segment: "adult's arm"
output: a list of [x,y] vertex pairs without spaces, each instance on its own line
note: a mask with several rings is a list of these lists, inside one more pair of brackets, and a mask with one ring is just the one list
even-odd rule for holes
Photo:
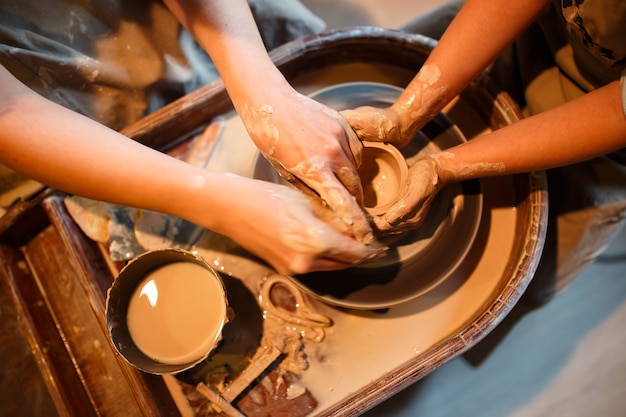
[[[378,228],[383,230],[415,227],[421,223],[436,192],[446,183],[487,176],[526,172],[570,164],[594,157],[626,146],[626,124],[621,101],[619,83],[616,81],[578,99],[541,114],[533,116],[484,136],[419,161],[412,167],[403,199],[386,214],[375,219]],[[393,106],[387,109],[364,108],[343,113],[362,138],[372,140],[388,140],[401,146],[411,139],[418,129],[464,88],[478,73],[486,68],[535,18],[547,4],[546,0],[513,3],[493,0],[468,0],[416,76]]]
[[468,0],[453,20],[424,64],[393,105],[386,109],[378,109],[367,107],[341,112],[362,140],[375,140],[391,142],[401,147],[407,144],[421,128],[468,85],[477,75],[488,67],[501,53],[536,17],[548,4],[550,0],[532,0],[520,2],[512,2],[504,0]]
[[[578,99],[541,114],[530,117],[461,146],[442,152],[438,157],[444,182],[460,180],[490,175],[526,172],[571,164],[616,150],[626,145],[626,119],[623,112],[619,82],[615,81]],[[434,115],[494,60],[536,17],[550,0],[536,0],[521,2],[512,2],[496,0],[468,0],[444,34],[422,69],[393,106],[402,115],[411,119],[405,127],[412,139],[417,127],[421,127],[422,115],[427,121]]]
[[225,84],[227,90],[252,139],[260,150],[282,173],[295,178],[317,192],[344,222],[348,228],[357,239],[366,243],[373,242],[373,234],[368,219],[358,203],[362,198],[362,188],[356,169],[360,161],[362,146],[352,129],[338,113],[296,92],[274,65],[268,55],[246,0],[165,0],[166,4],[212,58]]
[[301,273],[313,270],[341,269],[380,254],[381,246],[363,244],[338,232],[313,214],[312,207],[303,194],[288,187],[198,168],[142,145],[108,128],[41,97],[15,79],[7,70],[0,66],[0,163],[52,187],[89,198],[171,214],[230,237],[283,273]]

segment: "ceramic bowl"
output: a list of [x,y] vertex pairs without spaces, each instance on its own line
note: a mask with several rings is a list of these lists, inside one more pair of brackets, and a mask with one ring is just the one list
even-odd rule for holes
[[106,304],[106,318],[108,331],[113,345],[126,361],[142,371],[155,374],[173,374],[189,369],[204,360],[216,349],[222,338],[222,331],[229,319],[230,310],[223,282],[219,274],[201,257],[195,253],[179,249],[161,249],[147,252],[130,261],[121,271],[108,292]]

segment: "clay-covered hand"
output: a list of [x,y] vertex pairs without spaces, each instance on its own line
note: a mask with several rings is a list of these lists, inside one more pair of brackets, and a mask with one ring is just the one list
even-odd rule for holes
[[342,222],[332,220],[333,212],[320,206],[316,207],[316,200],[311,200],[303,193],[290,187],[266,182],[241,179],[242,183],[233,187],[245,199],[242,204],[231,205],[230,212],[238,220],[225,223],[223,233],[234,239],[247,249],[272,265],[278,272],[288,274],[299,274],[319,270],[336,270],[371,261],[385,254],[386,248],[376,241],[367,245],[356,240],[348,234]]
[[364,243],[368,244],[374,241],[373,233],[368,217],[360,206],[363,196],[362,186],[356,168],[361,162],[362,146],[355,133],[337,111],[331,109],[314,100],[293,91],[284,94],[272,101],[272,105],[264,105],[257,108],[246,107],[240,110],[240,114],[253,140],[261,152],[276,168],[283,177],[305,191],[311,191],[320,196],[344,223],[355,238]]
[[388,142],[399,148],[406,146],[414,137],[418,130],[424,126],[429,120],[427,117],[423,117],[411,119],[407,113],[401,110],[401,106],[392,106],[385,108],[379,108],[368,106],[362,106],[354,109],[344,110],[340,113],[357,134],[360,140],[365,141],[373,141]]
[[443,184],[440,178],[440,166],[437,159],[430,157],[424,157],[416,161],[409,169],[406,185],[402,196],[385,214],[373,217],[379,235],[384,236],[399,234],[418,227],[422,224],[435,197]]
[[354,109],[345,110],[341,111],[341,114],[362,141],[378,141],[390,143],[400,148],[409,142],[411,138],[404,138],[402,134],[401,121],[401,115],[396,112],[392,107],[384,108],[379,108],[368,106],[362,106]]
[[424,65],[408,86],[404,89],[396,101],[390,106],[386,108],[375,108],[368,105],[351,110],[345,110],[341,112],[343,116],[357,133],[360,139],[364,141],[381,141],[388,142],[400,148],[408,144],[419,130],[439,112],[450,99],[450,95],[445,87],[438,84],[441,73],[435,65]]

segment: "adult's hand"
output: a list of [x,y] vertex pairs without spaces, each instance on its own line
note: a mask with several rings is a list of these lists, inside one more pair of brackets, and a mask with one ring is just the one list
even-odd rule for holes
[[346,234],[342,223],[332,218],[334,212],[316,205],[320,200],[311,200],[304,194],[287,186],[232,176],[221,179],[233,191],[229,206],[229,220],[212,228],[234,239],[244,247],[269,263],[280,273],[293,274],[305,273],[317,270],[333,270],[342,269],[376,259],[385,253],[386,248],[375,241],[367,245]]
[[315,101],[296,92],[289,87],[282,92],[267,98],[269,104],[258,107],[247,106],[238,110],[253,140],[261,152],[276,168],[282,176],[305,192],[319,196],[337,215],[356,239],[369,245],[374,239],[368,217],[360,206],[363,198],[363,190],[356,168],[361,163],[362,145],[354,132],[339,113]]
[[360,156],[360,142],[337,113],[316,102],[297,93],[278,70],[268,56],[252,15],[245,0],[213,0],[209,2],[196,0],[166,0],[166,4],[210,55],[218,70],[235,107],[257,147],[284,173],[289,172],[292,180],[296,179],[318,194],[333,209],[346,225],[356,239],[367,244],[374,241],[373,233],[367,217],[360,207],[359,201],[362,197],[362,190],[356,169]]

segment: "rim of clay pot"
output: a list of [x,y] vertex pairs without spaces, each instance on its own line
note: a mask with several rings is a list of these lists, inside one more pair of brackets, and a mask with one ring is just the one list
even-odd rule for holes
[[[391,158],[393,162],[389,164],[394,171],[395,176],[397,179],[393,196],[386,195],[384,203],[380,204],[375,201],[373,205],[366,196],[364,207],[371,215],[380,215],[385,213],[396,201],[401,194],[402,186],[406,181],[408,174],[408,166],[402,153],[394,146],[385,142],[362,141],[364,147],[363,152],[364,156],[368,149],[373,149],[378,150],[382,153],[383,157]],[[359,169],[360,175],[364,172],[366,163],[365,156]],[[362,180],[365,176],[361,175]],[[373,193],[377,190],[371,190]]]

